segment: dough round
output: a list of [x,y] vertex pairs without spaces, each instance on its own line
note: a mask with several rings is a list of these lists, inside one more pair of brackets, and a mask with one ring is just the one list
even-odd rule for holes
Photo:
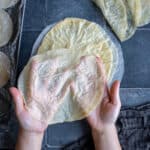
[[13,24],[11,19],[8,13],[3,10],[0,10],[0,47],[1,47],[7,44],[9,41],[12,35],[13,29]]
[[126,1],[122,0],[93,0],[96,4],[102,11],[106,19],[115,33],[121,41],[124,41],[132,37],[136,30],[136,25],[135,25],[133,20],[132,13]]
[[4,86],[8,81],[10,77],[10,61],[8,57],[2,52],[0,52],[0,88]]
[[15,5],[19,0],[0,0],[0,8],[5,8],[3,9],[8,8]]
[[51,28],[43,39],[38,49],[38,54],[44,53],[49,50],[57,49],[62,48],[66,48],[72,51],[78,51],[79,55],[82,56],[89,54],[89,55],[93,55],[97,56],[101,58],[105,67],[106,76],[108,81],[111,81],[112,79],[118,63],[118,49],[106,32],[105,33],[104,29],[97,24],[86,20],[85,19],[73,18],[66,18],[66,19],[58,23]]
[[[94,92],[99,91],[100,96],[104,95],[102,93],[104,87],[105,77],[109,85],[116,79],[120,79],[121,80],[123,72],[124,65],[123,61],[122,52],[120,46],[116,40],[100,26],[97,24],[83,19],[75,18],[68,18],[56,24],[51,25],[44,29],[42,33],[40,34],[33,47],[32,55],[39,54],[32,59],[38,58],[38,62],[49,60],[59,57],[64,58],[58,66],[66,65],[66,70],[68,70],[68,66],[72,66],[78,62],[82,57],[89,56],[93,59],[98,57],[103,62],[100,62],[100,72],[103,77],[101,79],[101,84],[99,79],[97,82],[100,87]],[[66,96],[62,101],[60,98],[60,103],[55,104],[54,110],[53,117],[49,116],[50,117],[49,124],[64,122],[68,122],[83,119],[101,102],[100,99],[95,100],[94,95],[91,99],[89,95],[88,98],[83,98],[83,103],[78,104],[77,100],[74,100],[75,96],[69,93],[71,92],[66,92]],[[30,66],[31,62],[30,60],[28,64],[24,69],[19,78],[18,84],[18,88],[21,90],[23,95],[25,99],[26,104],[28,99],[27,92],[31,84],[29,84],[29,72],[31,72]],[[43,69],[48,67],[46,67],[42,67],[40,73],[44,78],[51,74],[49,71],[55,71],[55,69]],[[41,114],[37,112],[37,104],[34,103],[34,106],[31,102],[32,105],[28,106],[33,108],[34,112],[31,112],[33,116],[37,116],[37,118],[43,118]],[[91,65],[85,65],[88,66],[81,69],[82,70],[90,69],[91,71],[97,69],[92,69]],[[80,88],[82,92],[83,87],[86,87],[81,80],[77,85],[84,86]],[[53,63],[56,65],[47,65],[51,67],[59,64]],[[42,107],[41,106],[38,102],[38,107]],[[92,87],[91,89],[89,93],[93,91]],[[32,79],[36,81],[36,77]],[[49,108],[49,110],[53,110],[53,108]],[[52,103],[50,107],[54,106]],[[64,69],[60,69],[61,72]],[[37,74],[35,71],[35,77]],[[39,91],[44,88],[40,88]],[[39,85],[38,82],[35,84]],[[46,95],[45,93],[41,96]],[[46,73],[48,75],[43,75]],[[59,87],[55,89],[60,89]],[[41,58],[40,60],[38,56]],[[41,87],[43,86],[36,86]]]
[[60,122],[79,120],[86,117],[92,110],[94,110],[97,105],[101,102],[105,87],[105,75],[103,66],[101,61],[98,57],[90,55],[82,56],[78,55],[78,51],[71,52],[71,50],[65,49],[60,49],[58,50],[53,50],[33,57],[29,62],[19,77],[18,86],[24,97],[27,108],[34,118],[38,119],[43,121],[48,120],[49,124],[52,124]]

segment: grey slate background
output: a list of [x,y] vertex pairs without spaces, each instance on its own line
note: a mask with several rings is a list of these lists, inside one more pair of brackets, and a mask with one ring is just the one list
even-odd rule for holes
[[[28,60],[32,49],[33,44],[40,33],[46,26],[53,23],[63,19],[66,17],[78,17],[87,19],[98,23],[104,27],[104,28],[108,28],[107,24],[104,19],[102,15],[100,10],[89,0],[27,0],[23,31],[22,35],[22,39],[20,51],[20,55],[19,72],[21,71]],[[144,104],[150,101],[150,66],[150,24],[137,30],[135,35],[129,40],[121,44],[124,56],[125,64],[125,72],[121,86],[121,98],[123,106],[130,106]],[[59,149],[59,147],[74,141],[83,136],[89,133],[89,128],[85,120],[79,121],[71,123],[59,124],[50,126],[45,134],[43,145],[44,149]]]

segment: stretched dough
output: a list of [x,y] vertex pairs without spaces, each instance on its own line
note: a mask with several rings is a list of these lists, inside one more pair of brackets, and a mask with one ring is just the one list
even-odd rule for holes
[[74,51],[78,51],[79,55],[82,56],[89,54],[87,55],[92,55],[97,56],[101,58],[105,67],[105,70],[108,82],[111,81],[112,78],[116,69],[116,67],[118,63],[118,47],[114,44],[110,38],[110,37],[104,30],[104,29],[97,24],[84,19],[74,18],[67,18],[53,26],[46,35],[43,40],[42,40],[38,50],[38,54],[45,53],[45,52],[50,50],[62,48],[66,48],[69,50]]
[[28,110],[32,115],[35,118],[39,120],[45,121],[45,120],[52,124],[60,122],[79,120],[85,117],[101,102],[103,95],[105,87],[105,75],[102,63],[99,57],[89,55],[83,56],[78,55],[77,51],[72,52],[71,50],[65,49],[59,49],[57,50],[52,50],[36,56],[31,59],[21,74],[18,82],[18,86],[22,94],[25,99],[25,103]]

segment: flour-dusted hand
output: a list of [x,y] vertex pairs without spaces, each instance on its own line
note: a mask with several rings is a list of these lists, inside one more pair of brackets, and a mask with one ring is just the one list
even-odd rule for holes
[[31,115],[27,110],[24,104],[24,102],[19,90],[14,87],[10,88],[10,91],[13,97],[13,99],[15,106],[15,112],[21,127],[23,130],[31,132],[35,132],[39,133],[44,132],[47,127],[47,126],[46,122],[44,122],[34,119]]
[[42,141],[44,135],[44,131],[45,131],[47,127],[47,123],[39,120],[34,119],[31,115],[27,110],[24,103],[23,99],[19,90],[14,87],[12,87],[11,89],[10,87],[10,92],[12,95],[15,106],[15,109],[16,115],[18,119],[20,127],[19,126],[19,131],[18,138],[15,149],[18,150],[27,150],[25,149],[39,150],[41,149]]
[[105,127],[104,126],[115,124],[116,121],[119,114],[120,109],[121,105],[121,103],[119,95],[119,91],[120,83],[119,81],[115,81],[112,86],[109,92],[107,89],[107,88],[103,99],[101,104],[89,115],[87,119],[92,129],[101,130]]
[[[60,89],[59,89],[61,81],[64,80],[65,82],[65,78],[66,76],[61,74],[53,75],[57,69],[52,67],[53,65],[57,66],[57,60],[53,59],[51,61],[47,61],[40,63],[38,61],[33,59],[30,65],[29,77],[28,84],[27,98],[26,101],[27,108],[29,112],[32,116],[38,120],[43,121],[48,123],[53,117],[58,108],[59,105],[64,94],[63,92],[67,87],[68,81],[65,86]],[[50,66],[51,64],[51,68]]]
[[106,86],[106,91],[103,99],[101,104],[88,116],[87,120],[90,126],[91,126],[92,134],[94,141],[94,143],[96,150],[121,150],[121,148],[118,137],[115,125],[115,123],[118,117],[121,105],[121,103],[119,93],[120,82],[119,81],[115,81],[112,86],[110,90],[110,92]]
[[[43,72],[47,70],[40,70],[42,66],[42,64],[38,64],[38,62],[37,61],[33,59],[30,65],[29,79],[27,82],[28,88],[27,95],[27,99],[24,100],[21,93],[18,89],[14,88],[10,88],[10,91],[13,97],[14,102],[15,106],[16,114],[20,124],[21,128],[28,131],[43,132],[47,128],[48,124],[48,119],[52,117],[56,110],[57,105],[58,105],[56,101],[50,98],[54,95],[56,91],[50,92],[48,90],[50,87],[47,77],[46,78],[46,73]],[[60,83],[55,84],[56,89],[58,87],[56,86]],[[41,77],[43,73],[45,76]],[[51,99],[51,103],[49,104],[50,99]],[[44,64],[43,64],[44,66],[46,65]]]

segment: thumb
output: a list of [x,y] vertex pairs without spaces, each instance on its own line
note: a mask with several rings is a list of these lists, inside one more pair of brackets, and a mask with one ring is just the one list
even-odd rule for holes
[[110,90],[111,103],[116,104],[114,105],[118,104],[121,104],[120,99],[119,91],[120,87],[120,81],[115,81],[112,86]]
[[21,113],[23,110],[24,112],[24,104],[23,99],[18,89],[14,87],[10,88],[9,90],[13,98],[13,101],[15,105],[15,110],[17,115]]

